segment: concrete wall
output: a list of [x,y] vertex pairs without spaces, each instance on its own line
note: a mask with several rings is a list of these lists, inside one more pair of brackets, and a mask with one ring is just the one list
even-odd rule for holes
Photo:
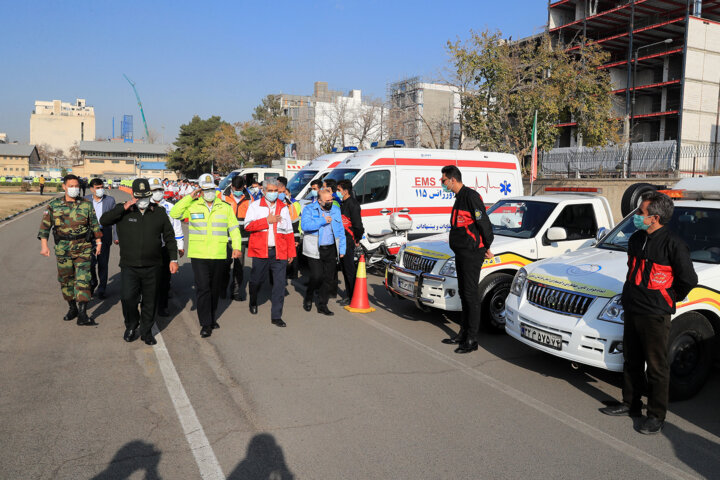
[[[648,183],[654,185],[661,185],[670,187],[676,183],[678,179],[668,179],[654,178],[650,179],[634,178],[629,179],[539,179],[534,182],[532,192],[534,194],[543,194],[545,186],[558,187],[585,187],[598,188],[603,191],[597,194],[607,198],[612,210],[615,223],[622,219],[621,206],[622,197],[626,189],[631,185],[637,183]],[[529,178],[524,179],[524,189],[527,196],[531,194]]]
[[29,157],[0,156],[0,176],[29,176]]
[[30,144],[38,145],[47,144],[56,149],[62,149],[67,155],[70,148],[75,142],[95,140],[95,116],[63,116],[31,114],[30,125]]

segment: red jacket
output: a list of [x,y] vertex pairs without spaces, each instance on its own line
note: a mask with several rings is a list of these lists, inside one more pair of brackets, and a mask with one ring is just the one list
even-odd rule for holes
[[275,239],[276,255],[277,260],[285,260],[296,257],[295,240],[291,218],[286,205],[280,201],[276,201],[273,214],[282,216],[281,221],[270,225],[267,221],[267,217],[270,213],[270,208],[264,197],[252,202],[248,208],[245,218],[245,229],[249,234],[248,257],[263,258],[268,258],[268,229],[272,227]]

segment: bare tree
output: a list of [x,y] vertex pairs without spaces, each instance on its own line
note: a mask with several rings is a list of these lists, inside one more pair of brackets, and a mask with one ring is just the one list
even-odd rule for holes
[[423,148],[444,149],[450,147],[450,138],[452,131],[453,118],[450,114],[446,114],[439,117],[431,118],[427,118],[421,114],[418,114],[424,125],[427,135],[423,135],[421,140]]
[[361,107],[359,112],[353,115],[352,122],[351,137],[360,149],[368,148],[372,141],[381,141],[385,135],[384,126],[384,122],[386,114],[385,110],[385,106],[380,99],[370,98],[366,98]]

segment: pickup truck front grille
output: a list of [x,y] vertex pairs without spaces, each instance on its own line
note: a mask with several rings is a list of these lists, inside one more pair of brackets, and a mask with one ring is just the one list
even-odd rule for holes
[[430,273],[433,269],[437,261],[436,259],[429,258],[420,256],[420,255],[404,252],[402,263],[405,268],[412,270],[420,271],[424,273]]
[[568,291],[548,286],[538,282],[528,281],[527,294],[526,292],[527,299],[530,303],[539,307],[556,312],[574,316],[582,317],[586,312],[595,297],[593,296]]

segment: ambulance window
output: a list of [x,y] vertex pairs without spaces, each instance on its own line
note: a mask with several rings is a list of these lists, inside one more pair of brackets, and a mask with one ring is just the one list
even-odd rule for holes
[[274,172],[269,172],[271,173],[265,173],[264,176],[264,180],[270,179],[271,178],[275,178],[279,177],[279,174]]
[[360,204],[366,204],[385,200],[388,196],[390,184],[390,170],[381,170],[379,171],[372,171],[365,174],[354,184],[353,189],[356,197]]
[[566,206],[554,222],[552,227],[560,227],[565,229],[567,233],[567,240],[576,240],[594,238],[597,232],[597,224],[592,204],[576,204]]

